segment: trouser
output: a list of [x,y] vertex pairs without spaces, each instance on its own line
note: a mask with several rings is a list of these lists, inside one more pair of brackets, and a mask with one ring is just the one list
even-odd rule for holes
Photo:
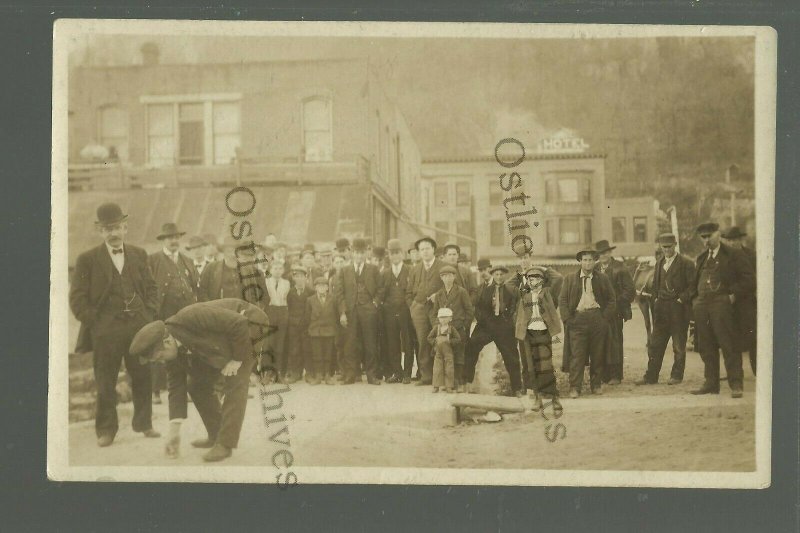
[[654,309],[653,328],[648,349],[648,365],[644,380],[651,383],[657,383],[662,365],[667,344],[671,337],[674,360],[671,372],[671,378],[679,381],[683,379],[686,359],[686,348],[688,332],[689,319],[687,306],[675,300],[656,299]]
[[453,347],[454,369],[454,375],[455,385],[459,386],[466,383],[464,378],[465,356],[465,351],[468,340],[468,326],[458,323],[453,325],[458,332],[461,339],[460,343]]
[[609,380],[616,379],[622,381],[623,377],[623,332],[624,320],[617,315],[610,324],[609,333],[611,337],[610,347],[612,352],[610,355],[611,364],[608,361],[604,364],[602,374],[602,381],[607,383]]
[[332,375],[338,372],[342,373],[347,335],[346,329],[339,324],[337,319],[336,334],[334,341],[334,350],[335,352],[330,363],[329,372]]
[[432,368],[433,364],[430,344],[427,341],[427,337],[433,326],[430,320],[427,304],[421,304],[415,301],[411,304],[410,313],[417,339],[417,360],[422,382],[432,382]]
[[741,302],[737,301],[734,305],[734,318],[737,331],[740,337],[740,351],[747,351],[749,355],[750,364],[753,375],[756,375],[757,359],[757,308],[755,300],[746,300]]
[[481,350],[490,342],[494,342],[503,359],[505,367],[509,375],[511,386],[514,392],[523,390],[518,347],[514,334],[514,323],[502,317],[493,317],[477,323],[467,343],[465,351],[464,376],[465,381],[474,382],[475,370]]
[[151,375],[151,385],[154,395],[160,393],[160,391],[165,389],[167,385],[166,380],[165,364],[154,362],[149,364]]
[[276,363],[275,365],[281,377],[284,377],[288,369],[288,360],[286,347],[285,345],[288,326],[288,308],[285,306],[274,306],[270,305],[266,310],[271,328],[271,333],[269,337],[272,354]]
[[364,304],[357,304],[354,308],[347,312],[347,337],[344,362],[342,372],[345,380],[360,379],[360,363],[363,359],[365,371],[369,380],[376,379],[379,371],[377,357],[378,348],[377,321],[378,310],[372,302]]
[[558,396],[557,386],[552,359],[552,339],[547,330],[539,331],[527,330],[526,337],[521,343],[521,349],[523,364],[528,370],[528,376],[527,386],[537,393],[554,397]]
[[320,377],[327,375],[333,375],[330,371],[331,365],[333,359],[334,343],[334,337],[311,337],[309,339],[313,356],[313,361],[311,365],[306,367],[307,373],[312,373]]
[[136,357],[129,354],[129,348],[133,337],[145,323],[140,320],[128,320],[112,318],[105,322],[96,324],[93,328],[93,368],[97,393],[96,402],[95,429],[98,437],[106,435],[114,437],[118,430],[118,419],[116,410],[117,400],[116,385],[123,358],[127,372],[131,380],[133,407],[132,429],[136,432],[142,432],[152,428],[152,395],[151,372],[149,365],[142,365]]
[[386,345],[382,353],[384,357],[384,375],[410,378],[413,364],[414,353],[411,341],[411,330],[410,325],[411,319],[409,311],[405,304],[394,307],[384,306],[383,311],[384,337]]
[[445,387],[450,390],[455,387],[454,350],[447,335],[438,335],[436,339],[435,353],[432,374],[432,385],[435,387]]
[[708,297],[699,297],[695,302],[693,307],[699,351],[705,367],[705,377],[706,385],[718,388],[720,375],[719,352],[721,348],[729,384],[731,388],[742,386],[743,376],[741,352],[736,349],[735,342],[735,327],[733,313],[733,307],[727,294],[721,294]]
[[228,448],[237,447],[248,399],[249,376],[255,363],[254,357],[248,357],[241,365],[235,376],[222,376],[221,382],[224,399],[221,405],[218,397],[215,393],[215,386],[220,381],[221,369],[212,366],[198,356],[182,354],[170,363],[168,368],[169,412],[170,419],[187,418],[187,408],[186,393],[190,396],[203,422],[210,440]]
[[570,387],[580,392],[582,388],[586,361],[590,362],[590,386],[592,390],[600,387],[602,370],[604,363],[606,336],[608,332],[608,324],[600,309],[591,309],[583,312],[577,312],[569,322],[569,334],[571,354],[569,369],[570,377]]
[[384,316],[380,309],[376,316],[377,345],[376,360],[376,377],[381,378],[387,378],[391,376],[390,370],[388,367],[388,357],[386,343],[387,340],[385,335]]
[[290,325],[288,327],[285,342],[285,346],[287,354],[287,373],[298,379],[302,379],[304,368],[309,375],[312,364],[312,356],[310,350],[306,328],[302,325]]

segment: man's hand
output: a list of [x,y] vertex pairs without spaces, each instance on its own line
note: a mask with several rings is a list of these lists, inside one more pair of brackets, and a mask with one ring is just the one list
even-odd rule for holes
[[348,321],[347,322],[347,317],[345,313],[342,313],[340,317],[340,323],[342,327],[347,327]]
[[733,304],[734,304],[736,300],[736,298],[735,294],[731,294],[729,295],[730,303]]
[[430,302],[434,302],[435,298],[435,293],[431,295],[426,299]]
[[228,377],[236,375],[238,371],[242,364],[242,361],[231,360],[221,369],[221,374]]

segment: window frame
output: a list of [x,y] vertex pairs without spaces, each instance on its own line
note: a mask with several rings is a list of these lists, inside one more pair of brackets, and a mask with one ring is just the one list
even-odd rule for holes
[[[332,162],[334,158],[333,117],[333,108],[332,96],[328,94],[316,94],[302,99],[301,104],[301,145],[303,149],[303,159],[304,163],[319,163]],[[318,101],[326,102],[327,108],[327,120],[328,130],[310,130],[316,132],[328,131],[329,141],[329,158],[325,159],[316,159],[312,160],[308,159],[308,154],[306,138],[307,131],[305,122],[306,116],[306,105]]]
[[[633,216],[632,219],[633,230],[632,233],[633,241],[631,242],[637,243],[644,242],[648,242],[647,234],[648,232],[648,216]],[[642,239],[637,239],[637,220],[643,221],[644,233]]]
[[104,135],[104,114],[108,111],[116,110],[120,112],[124,118],[124,144],[125,148],[123,154],[119,147],[120,142],[115,144],[117,155],[120,161],[129,161],[130,137],[130,114],[128,110],[116,104],[108,104],[97,107],[96,137],[99,143],[109,149],[104,140],[105,139],[122,139],[123,137],[117,136]]
[[[627,216],[611,216],[611,222],[612,242],[617,243],[624,243],[628,242],[627,237]],[[620,240],[614,232],[615,225],[614,227],[615,222],[621,220],[622,222],[622,237]]]

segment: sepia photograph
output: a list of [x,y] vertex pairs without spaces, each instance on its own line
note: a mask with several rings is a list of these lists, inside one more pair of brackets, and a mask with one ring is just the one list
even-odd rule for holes
[[771,28],[536,24],[224,22],[59,19],[54,26],[53,141],[48,476],[55,481],[164,481],[295,484],[543,485],[762,488],[770,486],[776,40]]

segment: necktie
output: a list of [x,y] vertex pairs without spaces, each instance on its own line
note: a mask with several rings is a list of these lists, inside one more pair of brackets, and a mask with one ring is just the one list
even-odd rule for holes
[[500,312],[500,296],[499,285],[495,285],[495,296],[494,298],[495,302],[495,306],[494,313],[495,311],[495,316],[499,316]]
[[123,253],[123,249],[121,248],[112,248],[112,253],[115,254],[121,254]]
[[203,266],[202,264],[195,263],[196,269],[199,275],[201,273]]
[[583,279],[583,287],[584,293],[587,292],[587,280],[589,279],[588,276],[584,276]]

